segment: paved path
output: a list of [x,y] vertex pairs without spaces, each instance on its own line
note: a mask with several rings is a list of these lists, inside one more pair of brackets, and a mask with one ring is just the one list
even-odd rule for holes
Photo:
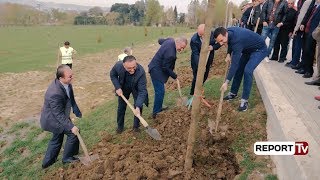
[[[291,180],[296,179],[320,179],[320,109],[316,108],[320,105],[320,102],[315,100],[313,96],[320,95],[320,92],[317,86],[313,86],[305,85],[304,82],[313,80],[302,78],[302,75],[294,73],[292,69],[284,66],[284,63],[279,63],[275,61],[267,62],[263,61],[258,67],[255,72],[255,78],[266,108],[268,117],[267,124],[268,141],[307,141],[309,144],[309,154],[306,156],[272,156],[277,168],[278,178]],[[290,55],[290,51],[287,59],[291,59]]]

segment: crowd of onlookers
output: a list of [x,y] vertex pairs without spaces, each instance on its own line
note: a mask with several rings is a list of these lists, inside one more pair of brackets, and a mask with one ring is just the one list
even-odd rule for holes
[[[269,36],[270,40],[268,46],[268,52],[269,56],[265,59],[268,63],[270,60],[282,63],[287,60],[287,55],[290,41],[292,38],[292,58],[286,62],[285,66],[296,70],[295,73],[302,74],[302,78],[311,78],[314,74],[314,70],[313,66],[316,58],[317,60],[317,72],[312,81],[306,82],[307,85],[313,85],[320,86],[320,53],[319,49],[320,39],[320,0],[298,0],[296,3],[295,0],[253,0],[252,3],[248,3],[241,7],[243,13],[238,26],[249,29],[259,34],[265,39]],[[315,98],[320,101],[320,96],[316,96]],[[318,44],[318,50],[316,50],[317,42]],[[318,52],[316,56],[316,51]]]

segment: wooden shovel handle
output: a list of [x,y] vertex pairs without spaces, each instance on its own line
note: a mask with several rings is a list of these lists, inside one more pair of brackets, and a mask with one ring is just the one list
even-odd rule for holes
[[86,159],[87,157],[90,161],[90,157],[86,146],[79,132],[80,131],[76,131],[76,133],[75,133],[77,136],[79,140],[81,146],[84,152]]
[[182,97],[181,88],[180,83],[178,79],[176,79],[177,84],[180,97],[181,99]]
[[148,127],[148,125],[146,121],[139,115],[138,116],[135,112],[135,109],[134,108],[131,104],[123,95],[122,93],[121,96],[122,98],[130,108],[134,114],[140,121],[144,127]]
[[[218,109],[216,119],[215,128],[215,132],[217,132],[220,119],[221,119],[222,106],[223,102],[224,91],[221,91],[219,105],[218,104]],[[227,77],[227,75],[229,67],[229,63],[228,61],[225,71],[225,80]]]

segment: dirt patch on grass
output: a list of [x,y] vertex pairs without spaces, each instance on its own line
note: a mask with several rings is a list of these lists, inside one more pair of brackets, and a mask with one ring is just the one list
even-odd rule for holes
[[[99,154],[100,160],[95,161],[91,166],[87,167],[79,163],[49,175],[46,178],[50,179],[55,177],[59,177],[75,179],[100,179],[104,178],[119,179],[166,179],[170,178],[181,179],[186,175],[183,171],[184,161],[186,150],[186,144],[190,122],[190,112],[184,108],[176,108],[161,114],[156,118],[160,120],[152,126],[160,132],[162,136],[162,141],[156,141],[152,139],[144,133],[139,135],[129,131],[123,134],[117,136],[105,135],[101,142],[93,148],[93,154]],[[209,133],[205,119],[206,113],[202,113],[202,117],[203,121],[200,121],[199,135],[195,150],[195,155],[192,175],[191,179],[231,179],[241,172],[234,153],[229,147],[235,134],[234,132],[227,130],[223,136],[219,138],[215,138]],[[203,107],[204,111],[208,112],[210,110]],[[120,139],[122,143],[115,143],[119,141]]]

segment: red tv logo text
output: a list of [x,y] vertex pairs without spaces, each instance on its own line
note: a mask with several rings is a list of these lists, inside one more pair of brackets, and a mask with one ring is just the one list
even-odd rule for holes
[[254,153],[257,155],[304,155],[308,154],[309,150],[309,146],[307,142],[287,142],[283,141],[275,142],[270,141],[268,142],[256,142],[254,145]]

